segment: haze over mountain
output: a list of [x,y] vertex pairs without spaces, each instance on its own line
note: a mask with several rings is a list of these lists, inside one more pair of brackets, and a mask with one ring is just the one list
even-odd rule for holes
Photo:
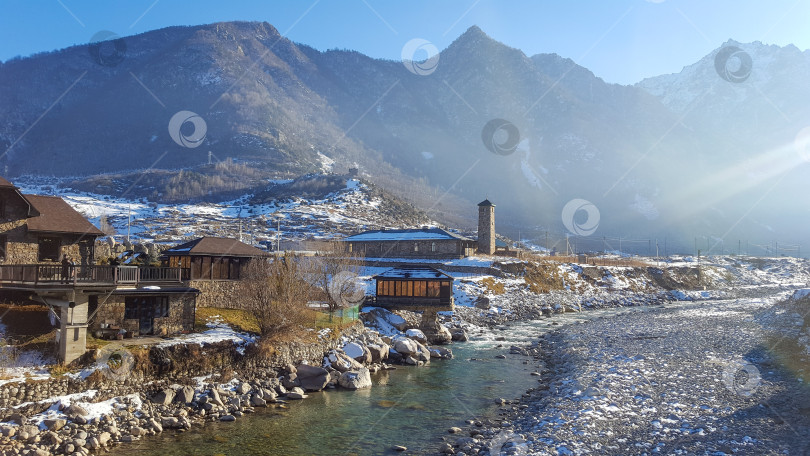
[[[21,174],[76,176],[152,168],[193,168],[207,162],[209,150],[219,159],[228,157],[271,172],[299,174],[317,170],[333,160],[335,172],[358,166],[368,179],[405,196],[418,193],[439,201],[446,191],[459,205],[457,212],[475,216],[473,204],[487,197],[497,204],[498,230],[516,238],[518,230],[534,237],[547,230],[560,235],[566,231],[560,215],[566,203],[575,198],[587,199],[599,209],[599,228],[581,240],[601,249],[603,237],[670,238],[670,243],[690,251],[694,236],[724,237],[736,247],[738,238],[761,243],[776,239],[797,244],[805,237],[801,226],[809,220],[808,204],[799,198],[806,166],[793,144],[800,130],[810,125],[810,55],[795,48],[729,42],[680,73],[648,79],[632,87],[606,83],[586,69],[556,54],[527,55],[493,40],[473,26],[440,53],[435,67],[416,75],[399,61],[376,60],[351,51],[320,51],[286,40],[268,23],[230,22],[191,27],[173,27],[124,38],[123,60],[98,63],[84,45],[0,64],[0,161],[11,177]],[[206,136],[198,148],[183,147],[170,137],[169,121],[178,111],[192,111],[205,120]],[[717,52],[735,45],[751,58],[750,74],[737,83],[724,79],[716,65]],[[509,130],[484,129],[492,119],[505,119],[519,132],[518,145],[499,154],[487,150],[481,135],[510,147]],[[187,122],[180,132],[189,138],[197,131]],[[575,222],[582,224],[584,211],[578,211]]]

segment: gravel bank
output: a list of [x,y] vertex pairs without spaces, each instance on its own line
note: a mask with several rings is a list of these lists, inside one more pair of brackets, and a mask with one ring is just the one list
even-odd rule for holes
[[784,308],[785,292],[765,297],[754,297],[653,307],[646,312],[623,314],[567,327],[540,340],[545,368],[538,387],[516,402],[503,407],[502,420],[466,429],[476,439],[459,440],[451,451],[466,454],[498,454],[498,448],[508,454],[776,454],[808,454],[810,450],[810,389],[801,381],[803,364],[783,338],[804,324],[802,316]]

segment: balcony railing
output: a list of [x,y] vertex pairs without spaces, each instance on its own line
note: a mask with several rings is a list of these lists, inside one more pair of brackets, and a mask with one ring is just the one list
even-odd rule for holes
[[51,285],[102,285],[168,283],[180,283],[190,278],[190,271],[186,268],[122,266],[78,265],[72,266],[26,264],[28,265],[0,265],[0,284]]

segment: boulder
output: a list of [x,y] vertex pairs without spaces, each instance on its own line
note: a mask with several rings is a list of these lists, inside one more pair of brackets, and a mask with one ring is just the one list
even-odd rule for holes
[[6,420],[6,421],[20,425],[24,424],[27,420],[26,416],[19,413],[12,413]]
[[490,308],[490,299],[487,297],[483,295],[476,299],[474,305],[476,308],[486,310]]
[[429,349],[431,358],[446,359],[453,359],[453,354],[451,350],[447,348],[439,347],[432,347]]
[[154,403],[161,405],[169,405],[173,400],[175,395],[175,391],[170,388],[165,388],[154,395],[151,399]]
[[417,343],[418,351],[414,355],[418,361],[422,361],[426,364],[430,362],[431,354],[429,349],[424,345]]
[[331,351],[327,358],[329,363],[332,367],[341,372],[346,372],[351,370],[355,370],[364,366],[353,359],[346,355],[340,352],[336,351]]
[[466,332],[463,328],[452,328],[448,331],[450,331],[452,341],[456,341],[463,342],[468,341],[468,336]]
[[396,336],[393,340],[393,347],[395,351],[403,355],[410,355],[419,352],[419,344],[415,341],[403,336]]
[[427,338],[423,331],[419,329],[408,329],[405,333],[408,337],[421,343],[427,343]]
[[189,386],[184,386],[178,389],[175,396],[174,401],[183,404],[189,404],[194,401],[195,391],[193,387]]
[[338,380],[338,384],[345,389],[355,390],[363,388],[368,388],[372,386],[370,371],[366,368],[361,368],[355,371],[348,371],[343,373]]
[[390,347],[386,344],[384,342],[380,342],[380,344],[370,344],[366,346],[370,354],[371,358],[371,363],[381,363],[388,359],[388,356]]
[[330,379],[329,372],[325,369],[320,367],[305,365],[299,365],[297,368],[297,373],[300,383],[300,387],[306,391],[320,391],[326,386]]
[[301,386],[300,381],[296,372],[292,372],[284,376],[281,380],[281,384],[287,389],[292,389]]
[[[161,424],[162,428],[167,429],[178,429],[182,427],[182,425],[177,417],[161,417]],[[99,440],[101,441],[101,436],[99,436]]]
[[251,386],[250,384],[246,382],[241,382],[236,389],[236,392],[241,395],[242,394],[246,394],[251,391]]
[[57,431],[63,428],[68,422],[64,419],[46,419],[42,421],[46,428],[51,431]]
[[250,403],[252,407],[265,407],[268,405],[267,404],[266,400],[262,398],[259,394],[255,394],[251,396]]
[[236,417],[233,415],[227,414],[229,415],[225,415],[219,418],[220,421],[225,422],[232,422],[236,420]]
[[349,357],[360,363],[364,363],[366,362],[365,358],[366,350],[364,345],[360,343],[356,342],[351,342],[344,345],[343,348],[344,353]]
[[80,416],[86,416],[90,414],[85,408],[80,405],[74,404],[69,404],[65,409],[61,411],[70,418],[73,419]]

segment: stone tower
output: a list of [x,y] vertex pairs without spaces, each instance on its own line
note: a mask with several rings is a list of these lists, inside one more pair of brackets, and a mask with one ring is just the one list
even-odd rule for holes
[[495,239],[494,204],[486,199],[478,204],[478,252],[486,254],[495,254]]

